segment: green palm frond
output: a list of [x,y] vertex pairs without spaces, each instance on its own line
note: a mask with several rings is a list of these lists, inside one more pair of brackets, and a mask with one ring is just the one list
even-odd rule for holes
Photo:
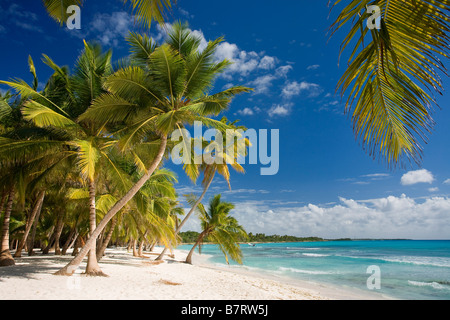
[[37,90],[38,86],[38,80],[35,67],[34,62],[31,56],[29,56],[28,59],[29,68],[30,72],[33,76],[33,89],[36,90]]
[[21,95],[23,99],[31,98],[35,100],[43,103],[47,103],[52,106],[56,110],[65,116],[70,116],[48,97],[34,89],[24,81],[20,79],[15,79],[11,81],[6,81],[0,80],[0,84],[7,85],[14,89]]
[[[136,16],[137,21],[146,27],[150,28],[152,20],[155,20],[163,25],[165,12],[172,7],[171,0],[122,0],[124,4],[130,2],[132,11]],[[84,0],[43,0],[43,3],[49,15],[62,25],[66,22],[69,16],[67,13],[67,8],[72,5],[82,6]]]
[[169,44],[164,44],[159,47],[152,53],[148,62],[150,73],[156,84],[158,89],[164,97],[170,97],[170,102],[173,109],[175,106],[175,101],[183,94],[186,72],[185,64],[187,64],[178,51],[174,50]]
[[136,14],[137,21],[150,28],[152,21],[155,20],[159,23],[164,24],[164,12],[172,7],[171,0],[123,0],[124,3],[130,2],[132,6],[132,12]]
[[40,127],[44,127],[51,126],[58,128],[72,127],[75,128],[79,126],[70,119],[63,115],[33,100],[31,100],[26,103],[22,109],[22,113],[25,119],[33,122],[36,126]]
[[[431,95],[433,92],[442,93],[442,84],[438,74],[447,72],[440,58],[448,58],[450,19],[447,13],[450,9],[449,0],[433,1],[405,0],[380,0],[376,1],[360,0],[353,1],[344,8],[331,28],[333,33],[352,22],[351,28],[341,45],[341,54],[352,43],[357,44],[349,56],[348,67],[338,84],[342,95],[349,91],[346,107],[346,113],[352,112],[352,118],[355,135],[361,142],[370,155],[374,157],[378,155],[389,164],[405,164],[405,160],[420,164],[422,155],[422,143],[426,143],[434,123],[431,114],[436,101]],[[371,13],[365,12],[368,5],[377,5],[382,10],[380,29],[369,30],[365,24]]]
[[13,110],[8,100],[8,96],[2,97],[0,95],[0,122],[3,118],[7,117],[11,114]]
[[142,35],[131,31],[126,39],[130,46],[131,58],[132,61],[142,65],[145,65],[152,54],[156,48],[156,42],[155,42],[145,34]]
[[77,140],[67,143],[73,146],[77,149],[78,165],[80,172],[81,176],[85,179],[90,179],[92,182],[96,173],[96,169],[99,159],[101,155],[100,151],[95,144],[93,137],[86,140]]
[[43,0],[43,3],[49,15],[58,22],[62,25],[68,19],[67,8],[72,5],[76,5],[81,6],[83,2],[83,0]]

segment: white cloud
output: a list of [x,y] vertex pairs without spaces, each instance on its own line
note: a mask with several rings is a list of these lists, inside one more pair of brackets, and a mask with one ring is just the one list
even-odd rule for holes
[[321,67],[319,66],[321,65],[316,64],[315,65],[311,65],[307,67],[307,70],[315,70]]
[[294,68],[290,65],[286,65],[284,66],[280,66],[280,67],[276,69],[276,73],[275,73],[277,77],[287,77],[287,74]]
[[258,68],[266,70],[270,70],[274,68],[275,68],[276,63],[276,59],[274,57],[268,56],[264,56],[261,60],[259,64]]
[[259,201],[250,201],[237,204],[233,214],[241,224],[246,228],[247,232],[262,232],[268,234],[287,234],[301,236],[317,236],[325,238],[402,238],[425,239],[450,239],[450,198],[432,197],[420,202],[403,195],[399,197],[391,196],[384,198],[359,201],[350,199],[340,198],[340,202],[331,206],[311,204],[303,206],[288,208],[272,208],[269,202]]
[[443,184],[449,184],[450,186],[450,179],[448,179],[444,181]]
[[428,191],[433,193],[439,191],[439,188],[437,187],[431,187],[433,188],[429,188]]
[[292,82],[288,81],[284,87],[282,91],[281,96],[286,99],[293,98],[291,97],[297,96],[304,92],[308,92],[310,98],[311,97],[315,97],[319,95],[322,91],[321,87],[317,84],[304,81],[300,83],[299,83],[295,81]]
[[277,79],[276,78],[276,77],[270,74],[258,77],[254,80],[249,83],[254,89],[253,95],[254,94],[266,94],[270,92],[270,87],[272,86],[272,82]]
[[408,172],[402,176],[401,180],[401,184],[404,185],[411,185],[419,183],[427,183],[431,184],[434,180],[433,174],[429,171],[425,169],[421,169],[421,170],[412,171]]
[[244,116],[250,116],[254,115],[254,111],[252,109],[248,108],[245,108],[242,110],[237,111],[238,114]]
[[[43,33],[45,31],[39,26],[38,19],[39,21],[37,14],[33,12],[25,10],[19,5],[13,2],[6,10],[0,6],[0,16],[4,21],[8,21],[10,25],[14,24],[16,26],[27,31]],[[0,33],[4,33],[7,29],[3,26],[0,26]]]
[[271,117],[282,117],[287,116],[289,115],[291,111],[292,105],[291,103],[286,103],[288,104],[279,105],[281,104],[275,105],[273,105],[268,111],[268,115]]
[[119,12],[112,12],[111,14],[103,13],[104,14],[97,13],[87,27],[80,30],[70,30],[65,28],[69,35],[82,39],[91,40],[95,39],[97,41],[103,46],[108,47],[117,47],[121,44],[124,44],[124,39],[128,34],[134,25],[134,18],[127,12],[121,11]]

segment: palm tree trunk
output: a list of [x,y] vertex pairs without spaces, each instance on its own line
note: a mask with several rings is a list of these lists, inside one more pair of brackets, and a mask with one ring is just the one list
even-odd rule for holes
[[110,229],[100,247],[98,248],[97,253],[97,261],[99,261],[103,258],[104,254],[105,251],[112,237],[115,227],[117,223],[117,217],[113,217],[111,221],[111,224]]
[[[56,236],[56,232],[57,228],[53,227],[52,229],[52,233],[49,239],[49,241],[46,247],[43,249],[42,254],[47,255],[49,252],[52,246],[53,246],[54,240]],[[57,221],[57,226],[59,222],[60,221]]]
[[60,243],[60,238],[63,230],[64,224],[64,219],[65,213],[66,212],[62,211],[61,212],[59,215],[58,222],[56,227],[55,236],[55,255],[59,255],[61,254]]
[[59,271],[54,274],[56,275],[64,275],[69,276],[73,274],[89,251],[94,244],[96,239],[100,234],[112,218],[129,202],[150,178],[162,161],[167,145],[167,136],[163,136],[161,139],[161,143],[157,155],[151,164],[147,172],[129,191],[126,195],[113,206],[100,223],[84,246],[73,260]]
[[45,195],[45,191],[41,191],[38,196],[38,199],[36,203],[30,216],[29,223],[27,224],[25,232],[21,241],[19,244],[15,254],[14,257],[21,257],[22,250],[26,243],[30,230],[33,225],[38,212],[42,206],[42,204],[44,200]]
[[136,257],[138,256],[138,254],[136,250],[137,240],[135,239],[134,238],[132,247],[133,251],[133,256]]
[[[207,184],[204,188],[204,190],[200,197],[196,202],[194,205],[175,231],[175,235],[178,235],[182,228],[190,217],[194,212],[199,204],[200,204],[209,188],[214,178],[215,172],[213,172],[210,179]],[[160,255],[156,258],[156,261],[162,260],[168,248],[166,245]]]
[[70,246],[70,245],[73,241],[73,240],[76,235],[76,227],[73,227],[67,239],[62,248],[61,255],[66,255],[67,251]]
[[190,251],[186,259],[186,263],[191,264],[192,264],[192,257],[196,247],[201,243],[207,232],[205,229],[199,236],[196,242]]
[[79,252],[79,246],[80,248],[83,244],[83,241],[81,233],[80,235],[79,233],[75,241],[74,245],[74,249],[72,253],[72,256],[76,256]]
[[33,228],[30,241],[30,245],[28,249],[28,255],[30,256],[34,255],[34,250],[33,252],[34,247],[35,237],[39,220],[40,215],[42,210],[43,202],[44,201],[42,201],[35,218],[34,221]]
[[2,197],[0,201],[0,216],[1,214],[4,206],[8,195],[8,193],[5,189],[2,193]]
[[[85,274],[91,276],[108,276],[103,273],[99,266],[97,261],[96,250],[96,241],[98,236],[96,236],[90,248],[88,255],[88,259]],[[90,216],[89,218],[90,222],[90,226],[89,239],[93,238],[93,233],[96,228],[96,204],[95,200],[96,194],[96,187],[94,179],[90,179],[89,184],[89,200]]]
[[15,265],[15,262],[9,250],[9,230],[10,220],[15,192],[14,186],[12,186],[9,193],[9,196],[4,215],[2,231],[0,259],[0,267],[4,266],[8,266]]

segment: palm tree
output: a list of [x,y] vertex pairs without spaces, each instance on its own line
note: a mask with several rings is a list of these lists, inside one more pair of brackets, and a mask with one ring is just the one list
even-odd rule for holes
[[[160,23],[164,23],[164,11],[165,11],[171,8],[172,4],[170,0],[122,0],[124,4],[131,3],[132,12],[136,14],[137,21],[150,28],[152,20],[155,20]],[[68,7],[72,5],[82,6],[84,0],[43,0],[44,5],[49,15],[62,25],[68,19],[69,15],[67,12]],[[172,1],[176,4],[176,0]]]
[[[221,144],[211,143],[211,141],[205,141],[207,150],[209,148],[215,151],[212,157],[213,162],[209,164],[204,163],[199,166],[204,176],[202,183],[203,191],[199,198],[195,202],[188,213],[177,227],[175,233],[177,235],[194,212],[205,196],[213,181],[216,173],[222,175],[231,190],[229,165],[237,172],[244,173],[244,169],[238,162],[240,156],[246,156],[247,148],[250,144],[249,140],[246,138],[242,142],[244,145],[244,150],[245,154],[238,154],[243,151],[239,147],[239,142],[232,141],[233,155],[229,155],[230,145],[226,145],[229,141],[229,137],[227,137],[227,131],[223,131],[221,132],[223,140]],[[229,122],[227,118],[223,117],[220,121],[226,125],[228,129],[233,130],[238,134],[238,130],[246,131],[246,128],[242,126],[236,126],[237,121],[233,122]],[[191,173],[196,171],[192,169],[192,165],[185,164],[185,169],[188,169],[187,173],[191,177],[197,177]],[[166,246],[156,260],[162,260],[167,250]],[[191,153],[195,155],[195,150]],[[222,148],[222,150],[217,149]]]
[[[100,167],[107,168],[112,176],[120,176],[119,183],[124,183],[123,174],[109,155],[113,146],[114,139],[103,134],[101,126],[96,126],[92,123],[80,121],[76,118],[89,107],[94,99],[104,92],[103,87],[103,79],[112,73],[111,56],[111,51],[103,53],[100,46],[85,43],[85,48],[75,66],[75,72],[73,76],[69,75],[67,68],[62,68],[56,65],[49,57],[44,55],[44,62],[52,68],[55,73],[48,83],[42,95],[21,80],[1,82],[16,89],[24,95],[33,97],[24,103],[22,110],[24,119],[31,122],[37,127],[58,132],[60,152],[70,158],[72,162],[77,164],[79,174],[87,184],[89,192],[90,226],[91,233],[96,229],[96,207],[95,200],[97,187],[96,182]],[[93,275],[104,275],[101,271],[96,260],[96,249],[95,244],[89,254],[86,274]],[[34,142],[37,147],[41,147],[42,141],[30,140],[30,144]],[[130,187],[131,183],[125,186]]]
[[192,264],[192,256],[197,246],[201,246],[207,236],[212,242],[216,243],[224,254],[228,264],[229,260],[228,257],[237,262],[242,264],[242,252],[238,243],[239,239],[248,236],[241,225],[239,225],[236,219],[230,216],[230,212],[235,206],[231,203],[221,201],[221,196],[220,194],[213,197],[210,201],[208,211],[204,207],[201,203],[198,206],[198,212],[201,223],[202,231],[193,247],[190,251],[186,259],[186,263]]
[[146,36],[131,34],[128,39],[132,48],[131,60],[137,63],[120,69],[106,79],[105,86],[109,92],[98,97],[90,108],[79,118],[83,121],[94,122],[110,128],[122,127],[113,135],[120,138],[119,144],[122,151],[147,148],[152,151],[154,156],[144,168],[145,173],[126,194],[107,213],[81,251],[69,264],[55,274],[60,275],[72,275],[95,241],[111,219],[136,195],[160,165],[167,150],[168,136],[171,132],[195,121],[201,121],[207,126],[227,127],[222,122],[210,118],[226,109],[233,97],[240,93],[249,92],[249,88],[239,86],[211,95],[206,94],[211,88],[215,77],[230,64],[227,60],[215,62],[213,55],[222,38],[209,42],[204,51],[199,51],[200,38],[191,34],[187,25],[177,23],[169,34],[169,41],[159,47]]
[[[440,71],[446,74],[446,70],[440,58],[448,58],[450,19],[447,13],[450,9],[450,2],[446,0],[423,1],[419,0],[360,0],[349,3],[341,12],[332,26],[332,34],[352,23],[351,27],[341,46],[341,54],[352,42],[356,45],[349,56],[348,67],[338,84],[343,96],[345,92],[350,91],[346,105],[346,113],[352,112],[352,119],[355,136],[360,139],[364,148],[373,157],[379,156],[389,164],[405,164],[405,160],[419,164],[422,156],[421,142],[427,142],[427,136],[434,124],[431,114],[436,101],[432,96],[433,92],[441,93],[443,89],[439,75]],[[367,12],[369,5],[377,5],[381,12],[380,29],[366,27],[366,19],[372,19],[372,12]],[[334,1],[336,6],[342,1]]]

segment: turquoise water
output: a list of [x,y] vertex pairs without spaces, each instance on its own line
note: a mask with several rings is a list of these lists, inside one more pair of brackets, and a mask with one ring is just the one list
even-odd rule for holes
[[[278,276],[348,287],[361,289],[370,292],[376,292],[393,298],[421,300],[429,299],[438,300],[450,300],[450,241],[437,241],[377,240],[375,241],[339,241],[304,243],[279,243],[248,245],[241,245],[244,256],[244,264],[242,268],[248,268]],[[205,245],[201,253],[210,256],[209,261],[216,264],[226,264],[224,257],[215,245]],[[373,279],[377,274],[368,273],[369,266],[376,266],[380,272],[379,278]],[[375,288],[369,289],[367,283],[371,276],[370,284],[380,284],[380,289]],[[184,246],[179,249],[189,249],[191,246]]]

